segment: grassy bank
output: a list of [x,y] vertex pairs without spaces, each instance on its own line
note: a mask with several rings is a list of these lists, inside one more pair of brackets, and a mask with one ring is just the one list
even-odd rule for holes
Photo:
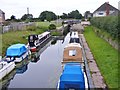
[[27,40],[28,35],[33,34],[39,34],[43,32],[43,30],[38,30],[32,31],[25,30],[21,31],[17,31],[11,32],[6,33],[1,36],[2,38],[2,56],[6,55],[5,54],[5,52],[8,46],[13,45],[11,44],[22,43],[27,44],[28,41]]
[[84,34],[90,48],[93,54],[99,68],[103,76],[105,81],[109,87],[110,88],[118,88],[118,81],[119,83],[118,78],[119,80],[118,75],[118,54],[120,54],[120,52],[119,52],[116,50],[104,40],[98,37],[93,30],[93,27],[86,27],[85,30]]
[[54,21],[50,21],[52,22],[37,22],[37,24],[38,26],[47,27],[51,24],[55,24],[57,28],[58,27],[62,26],[62,23],[60,22]]
[[[3,43],[1,44],[0,45],[0,51],[1,49],[0,55],[5,56],[5,52],[8,46],[13,45],[11,44],[22,43],[27,44],[28,43],[27,38],[30,34],[40,34],[48,30],[48,26],[51,24],[48,22],[37,22],[36,25],[37,23],[37,27],[35,26],[31,26],[26,28],[26,30],[22,30],[21,32],[21,30],[17,31],[12,31],[2,34],[0,34],[0,37],[3,39],[0,39],[0,41]],[[52,35],[60,35],[60,33],[58,32],[52,32]],[[58,26],[61,25],[60,22]],[[54,23],[56,22],[51,22]]]

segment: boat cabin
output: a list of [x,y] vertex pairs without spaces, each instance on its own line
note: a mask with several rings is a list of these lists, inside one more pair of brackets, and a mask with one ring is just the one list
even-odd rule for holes
[[11,45],[11,46],[7,48],[6,55],[6,60],[9,61],[14,61],[15,59],[15,62],[19,62],[25,59],[23,58],[26,58],[28,56],[29,52],[29,51],[26,45],[24,44],[13,44],[15,45]]
[[11,46],[7,48],[6,56],[9,57],[19,57],[27,51],[27,49],[25,45],[26,44],[13,44],[15,45],[11,45]]
[[79,36],[78,37],[78,32],[71,32],[70,41],[69,43],[80,43]]
[[60,79],[58,85],[59,90],[85,90],[85,83],[84,74],[81,68],[81,65],[77,63],[67,63],[64,68],[62,75],[61,74]]
[[62,63],[73,62],[78,62],[82,63],[83,62],[82,55],[82,46],[81,48],[80,44],[76,43],[71,43],[69,44],[64,48],[63,61]]
[[29,35],[28,37],[28,41],[31,51],[36,51],[37,46],[38,47],[44,42],[51,36],[50,33],[51,32],[45,32],[39,35]]

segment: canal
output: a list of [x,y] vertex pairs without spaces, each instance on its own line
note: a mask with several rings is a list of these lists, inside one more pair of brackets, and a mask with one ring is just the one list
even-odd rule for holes
[[70,36],[69,33],[68,33],[64,40],[57,40],[56,43],[53,44],[52,41],[54,40],[51,40],[41,48],[38,52],[34,54],[28,59],[26,59],[20,63],[16,64],[16,68],[7,76],[3,79],[1,83],[3,87],[12,88],[56,88],[57,84],[58,81],[61,73],[62,72],[61,61],[63,57],[63,52],[65,45],[69,43]]

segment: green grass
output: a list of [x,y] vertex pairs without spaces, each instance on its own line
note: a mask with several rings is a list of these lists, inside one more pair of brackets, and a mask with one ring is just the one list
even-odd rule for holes
[[107,84],[109,88],[118,88],[118,82],[120,83],[118,80],[119,79],[118,76],[118,54],[120,54],[120,52],[119,52],[116,50],[104,40],[97,36],[93,30],[93,27],[86,27],[85,30],[84,34],[90,48],[93,54],[99,68],[103,76],[105,81]]
[[37,22],[37,25],[44,27],[47,27],[51,24],[55,24],[57,28],[58,27],[62,26],[62,23],[60,22],[52,21],[50,22]]
[[50,33],[52,34],[50,35],[55,36],[61,36],[61,33],[59,32],[54,32],[56,31]]
[[[26,43],[28,43],[27,38],[30,34],[40,34],[46,31],[47,29],[48,31],[48,26],[51,24],[48,22],[37,22],[36,25],[37,23],[37,27],[33,26],[27,27],[26,30],[22,30],[21,32],[21,30],[17,31],[12,31],[2,34],[0,34],[0,42],[3,42],[1,43],[0,44],[0,55],[5,56],[5,54],[7,47],[8,47],[13,44],[20,43],[28,44]],[[53,32],[52,35],[60,35],[60,33],[58,32]],[[59,22],[58,26],[62,25],[60,23]],[[53,23],[55,24],[55,21],[50,22]]]

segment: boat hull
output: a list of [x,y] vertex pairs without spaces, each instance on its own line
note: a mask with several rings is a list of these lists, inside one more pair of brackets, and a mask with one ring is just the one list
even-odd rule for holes
[[11,62],[7,64],[1,69],[0,70],[0,79],[4,78],[4,77],[12,71],[15,67],[15,63],[13,62]]
[[29,51],[27,51],[27,52],[23,54],[23,55],[19,57],[15,57],[14,59],[14,57],[10,58],[11,57],[6,57],[6,60],[9,61],[20,62],[26,58],[29,54]]

